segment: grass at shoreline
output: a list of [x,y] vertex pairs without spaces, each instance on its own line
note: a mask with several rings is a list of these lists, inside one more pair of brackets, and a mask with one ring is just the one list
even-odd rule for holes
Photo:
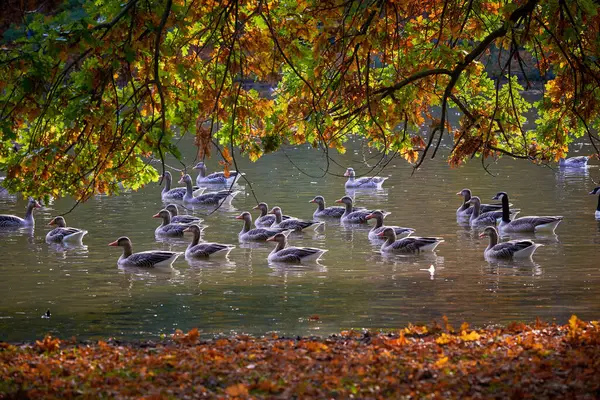
[[584,322],[573,316],[567,325],[549,325],[539,321],[533,324],[514,323],[508,326],[471,330],[466,323],[456,330],[445,320],[443,326],[409,326],[392,333],[362,333],[351,331],[324,338],[257,338],[242,336],[201,341],[197,329],[186,333],[179,332],[163,343],[68,343],[49,337],[33,344],[17,346],[0,342],[0,398],[66,398],[70,397],[179,398],[217,397],[222,398],[386,398],[431,397],[435,398],[462,397],[567,397],[600,398],[600,323]]

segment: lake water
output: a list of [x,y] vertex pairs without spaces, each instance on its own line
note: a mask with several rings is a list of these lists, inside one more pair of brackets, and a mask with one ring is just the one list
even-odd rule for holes
[[[320,264],[293,266],[270,265],[266,259],[274,244],[239,245],[237,236],[242,224],[233,217],[257,204],[248,185],[233,201],[233,209],[221,210],[205,219],[204,240],[236,244],[228,260],[191,266],[181,256],[170,271],[132,271],[119,269],[116,263],[122,249],[106,246],[122,234],[131,237],[135,251],[155,249],[185,250],[188,238],[158,242],[153,235],[159,220],[151,218],[161,207],[160,187],[154,183],[140,191],[111,198],[99,196],[79,206],[66,217],[68,225],[88,229],[84,248],[67,249],[45,243],[49,219],[72,208],[72,199],[60,199],[36,212],[36,226],[33,233],[0,233],[3,261],[0,265],[0,340],[31,340],[50,333],[59,337],[153,339],[178,329],[187,330],[197,326],[204,334],[263,333],[272,331],[287,335],[329,334],[348,328],[396,328],[411,323],[431,323],[445,315],[455,324],[465,321],[477,326],[520,320],[529,321],[539,318],[564,322],[574,313],[584,319],[597,319],[600,308],[600,224],[593,219],[597,198],[588,194],[600,177],[597,160],[586,172],[566,173],[506,158],[489,168],[495,177],[486,173],[477,159],[458,169],[448,168],[442,156],[425,162],[423,169],[412,176],[412,168],[402,159],[393,160],[381,174],[391,176],[381,191],[355,193],[356,205],[390,211],[386,223],[416,228],[416,235],[442,236],[445,240],[433,255],[381,257],[378,247],[367,240],[368,227],[350,228],[328,221],[322,231],[291,235],[290,244],[328,249]],[[521,215],[565,215],[556,236],[539,236],[533,239],[544,244],[531,261],[487,263],[482,256],[488,239],[478,239],[478,232],[458,225],[454,214],[461,201],[455,193],[467,186],[488,203],[497,191],[507,191],[514,206],[522,209]],[[320,193],[330,205],[345,194],[344,178],[330,175],[323,178],[308,177],[295,167],[317,176],[326,164],[318,151],[302,147],[267,155],[255,163],[237,159],[258,198],[294,217],[311,218],[315,207],[307,202]],[[346,166],[352,166],[360,173],[366,170],[357,144],[346,154],[333,157],[342,166],[332,165],[332,172],[342,175]],[[26,201],[1,197],[0,213],[23,215]],[[590,154],[592,148],[582,145],[569,155]],[[194,148],[186,138],[188,162],[192,164]],[[435,265],[435,276],[423,270]],[[51,319],[40,318],[50,308]],[[209,160],[209,167],[216,168],[216,160]]]

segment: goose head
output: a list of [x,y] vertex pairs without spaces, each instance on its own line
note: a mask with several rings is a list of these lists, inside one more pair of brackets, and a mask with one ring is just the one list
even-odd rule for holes
[[203,229],[201,229],[198,225],[192,224],[194,225],[190,225],[182,231],[185,233],[186,232],[190,232],[196,235],[200,235]]
[[250,213],[248,212],[242,212],[241,214],[233,218],[246,221],[251,221],[252,218]]
[[202,169],[206,169],[205,163],[201,161],[202,162],[198,162],[193,168],[194,169],[198,169],[198,170]]
[[349,204],[350,206],[354,203],[353,202],[352,198],[348,196],[346,196],[342,197],[342,198],[335,201],[337,203],[342,203],[348,206]]
[[253,206],[253,210],[259,210],[261,211],[261,215],[266,215],[268,210],[268,206],[265,202],[261,202],[254,207]]
[[323,196],[318,195],[320,196],[315,196],[311,201],[310,199],[309,203],[324,204],[324,200]]
[[165,223],[169,223],[166,221],[170,221],[171,217],[171,213],[167,210],[165,209],[163,209],[154,215],[153,214],[153,218],[162,218]]
[[350,167],[345,171],[344,176],[347,177],[353,177],[355,176],[355,172],[353,168]]
[[470,189],[466,188],[456,193],[456,195],[464,197],[467,201],[470,200],[472,193]]
[[66,227],[66,223],[64,218],[61,216],[56,216],[47,224],[51,226],[54,225],[55,225],[59,227]]
[[118,246],[122,247],[131,246],[131,241],[128,237],[124,236],[122,236],[115,241],[108,244],[108,246],[112,246],[116,247]]
[[492,226],[489,226],[484,229],[484,231],[478,236],[481,238],[488,236],[491,237],[498,237],[498,232],[496,228]]
[[470,198],[471,199],[467,201],[466,204],[469,204],[474,206],[479,205],[481,204],[481,200],[478,196],[474,196]]
[[280,215],[282,214],[282,211],[280,207],[276,206],[277,207],[273,207],[269,212],[269,214]]
[[393,228],[386,228],[376,236],[389,240],[394,241],[396,240],[396,236],[395,232]]
[[165,209],[170,212],[172,216],[177,216],[178,214],[178,209],[176,205],[174,204],[170,204],[166,206]]
[[384,216],[383,212],[378,210],[376,211],[374,211],[365,217],[367,220],[374,219],[379,219],[383,220]]
[[31,206],[34,208],[41,208],[41,206],[39,202],[31,197],[30,197],[28,201],[28,207]]
[[504,198],[504,197],[508,197],[507,193],[505,192],[499,192],[491,199],[494,200],[500,200]]
[[266,241],[270,241],[279,243],[280,244],[285,245],[287,240],[287,236],[286,235],[282,233],[279,233],[275,235],[266,239]]
[[599,186],[595,188],[590,192],[588,193],[591,195],[599,195],[600,193],[600,186]]
[[189,174],[184,174],[179,181],[180,185],[182,183],[189,184],[187,183],[191,184],[192,182],[192,180]]

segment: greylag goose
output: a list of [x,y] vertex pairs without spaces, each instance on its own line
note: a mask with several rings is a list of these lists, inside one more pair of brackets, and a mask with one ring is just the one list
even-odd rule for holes
[[498,227],[499,231],[507,233],[532,232],[545,232],[554,233],[557,226],[563,219],[563,216],[535,216],[523,217],[512,220],[510,217],[508,196],[506,192],[499,192],[494,196],[493,200],[501,200],[503,208],[502,219]]
[[188,246],[185,252],[185,258],[203,258],[223,256],[227,256],[229,253],[235,246],[226,244],[214,243],[210,243],[208,242],[200,244],[199,243],[201,232],[201,228],[197,225],[190,225],[184,229],[184,232],[191,232],[193,235],[193,240]]
[[[596,220],[600,220],[600,196],[599,196],[598,201],[597,207],[595,213],[595,218]],[[600,195],[600,186],[594,189],[589,193],[590,195]]]
[[[268,213],[268,206],[265,202],[261,202],[256,206],[252,209],[260,210],[261,214],[254,222],[256,227],[270,227],[275,223],[276,219],[275,215]],[[285,220],[291,219],[292,217],[286,215],[282,215],[282,219]]]
[[199,185],[213,184],[214,185],[226,185],[230,186],[236,182],[242,175],[236,171],[229,171],[229,177],[226,177],[224,172],[217,172],[207,175],[207,170],[206,165],[202,162],[198,162],[193,168],[199,170],[199,174],[196,179],[196,184]]
[[70,227],[66,227],[66,223],[65,219],[61,216],[56,216],[47,224],[51,226],[56,225],[56,228],[47,233],[46,238],[46,242],[57,243],[65,242],[68,243],[80,243],[84,235],[88,234],[88,231],[76,228]]
[[561,158],[559,161],[559,167],[562,168],[586,168],[589,158],[588,156],[577,156],[564,159],[566,158]]
[[307,262],[317,262],[320,258],[327,250],[315,248],[303,247],[287,247],[287,238],[285,234],[279,233],[267,239],[267,241],[272,241],[277,243],[276,247],[271,252],[268,257],[268,262],[284,262],[299,263],[304,261]]
[[[165,185],[161,193],[161,197],[163,201],[170,201],[174,200],[178,201],[182,201],[186,193],[186,187],[181,187],[171,188],[172,182],[172,174],[168,171],[164,171],[163,178],[165,182]],[[193,187],[192,190],[193,196],[197,196],[203,193],[206,188]]]
[[[313,217],[318,218],[341,218],[347,208],[340,206],[332,206],[326,207],[324,198],[319,195],[310,200],[309,203],[316,203],[318,207],[313,214]],[[353,211],[364,209],[365,208],[359,207],[353,207]]]
[[170,266],[177,258],[182,253],[154,250],[136,253],[132,253],[132,245],[130,239],[127,237],[121,237],[113,242],[109,243],[109,246],[118,246],[123,247],[123,253],[118,260],[118,265],[125,267],[141,267],[146,268],[166,266]]
[[373,227],[369,232],[368,237],[371,240],[379,240],[383,239],[377,235],[382,232],[387,228],[393,228],[397,237],[403,237],[410,236],[415,230],[411,228],[400,227],[396,226],[383,226],[384,218],[384,214],[380,211],[374,211],[366,216],[366,220],[375,219],[376,223]]
[[[502,219],[503,211],[490,211],[482,213],[480,212],[481,208],[481,201],[478,196],[474,196],[469,200],[468,204],[473,206],[473,212],[470,217],[469,222],[471,227],[480,226],[488,226],[492,225],[494,226]],[[520,210],[511,210],[511,218],[513,218],[517,215]]]
[[515,240],[499,243],[499,237],[498,232],[495,227],[490,226],[485,228],[484,232],[479,235],[480,239],[486,236],[489,236],[489,243],[484,252],[484,256],[486,259],[491,258],[502,258],[506,259],[515,258],[531,258],[536,249],[543,245],[537,244],[530,240]]
[[185,228],[189,226],[188,224],[180,224],[171,222],[171,215],[169,211],[164,209],[153,215],[153,218],[162,218],[162,222],[160,226],[155,229],[155,235],[161,236],[178,237],[183,236],[183,232]]
[[349,167],[344,174],[345,177],[349,177],[345,184],[345,188],[353,189],[362,188],[375,188],[380,189],[385,181],[389,177],[367,177],[355,178],[355,173],[354,169]]
[[275,215],[275,223],[270,227],[296,231],[301,231],[309,227],[314,225],[315,227],[319,226],[323,224],[323,222],[302,220],[291,218],[283,221],[282,211],[280,207],[273,207],[269,213]]
[[191,177],[186,173],[180,180],[179,183],[185,183],[186,187],[186,192],[183,198],[183,202],[186,204],[211,206],[230,205],[233,198],[241,192],[237,191],[225,190],[203,194],[196,197],[193,196],[192,183]]
[[348,196],[345,196],[340,199],[335,201],[337,203],[341,203],[345,205],[345,210],[341,218],[342,223],[343,222],[352,224],[367,223],[367,216],[373,212],[373,210],[359,209],[355,209],[353,206],[353,202],[352,198]]
[[30,227],[34,226],[33,209],[41,207],[39,203],[35,200],[30,197],[26,210],[25,217],[21,218],[13,215],[0,215],[0,228],[13,228]]
[[251,229],[252,223],[252,218],[250,212],[244,212],[234,218],[244,220],[244,224],[242,229],[238,235],[240,241],[266,241],[270,237],[282,232],[290,231],[285,229],[277,228],[259,228]]
[[414,237],[410,236],[399,240],[396,239],[396,235],[394,229],[390,228],[386,228],[377,235],[385,240],[380,249],[381,253],[403,253],[405,254],[410,253],[414,254],[423,252],[432,251],[442,242],[445,241],[441,238],[433,237]]
[[[455,194],[463,197],[463,204],[457,209],[456,213],[457,217],[462,218],[470,218],[473,212],[474,208],[470,207],[470,203],[468,203],[472,196],[471,189],[466,188]],[[480,204],[480,212],[484,213],[492,211],[502,211],[502,204]]]
[[190,224],[192,223],[197,224],[203,222],[203,219],[195,216],[189,215],[179,215],[178,208],[175,204],[170,204],[165,207],[166,211],[167,209],[171,214],[171,223],[175,223]]

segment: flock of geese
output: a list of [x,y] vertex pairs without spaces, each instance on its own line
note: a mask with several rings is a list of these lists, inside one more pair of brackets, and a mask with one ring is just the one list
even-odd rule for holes
[[[373,220],[374,224],[368,233],[368,239],[381,243],[380,251],[384,254],[415,254],[434,251],[444,240],[439,237],[424,237],[412,236],[415,230],[411,228],[385,225],[384,218],[390,213],[380,210],[368,210],[354,205],[351,197],[345,196],[335,201],[341,206],[326,206],[325,199],[318,195],[311,200],[317,207],[313,214],[313,220],[305,220],[285,215],[280,207],[269,208],[263,201],[254,207],[260,214],[254,221],[250,212],[245,211],[234,218],[241,220],[243,224],[238,236],[239,242],[256,241],[275,242],[275,246],[268,256],[268,262],[287,262],[296,263],[316,261],[328,250],[316,248],[288,246],[289,233],[322,226],[326,220],[337,219],[346,224],[366,224]],[[187,206],[216,206],[229,205],[239,192],[230,189],[242,175],[234,171],[227,175],[222,172],[208,174],[204,163],[200,162],[193,168],[199,171],[194,185],[190,175],[184,174],[179,181],[183,187],[172,187],[172,176],[168,171],[163,174],[164,187],[161,193],[162,202],[169,204],[153,216],[162,222],[155,230],[155,237],[182,237],[186,233],[191,235],[192,239],[185,252],[185,258],[191,260],[211,258],[229,255],[235,245],[199,241],[205,227],[201,226],[203,219],[192,215],[180,215],[177,203]],[[467,188],[457,193],[464,201],[456,211],[457,220],[473,227],[484,227],[480,237],[489,237],[489,243],[483,254],[486,259],[530,258],[540,245],[528,239],[500,242],[500,234],[545,232],[553,233],[562,220],[563,216],[531,216],[516,218],[520,210],[512,207],[507,192],[499,192],[492,198],[500,203],[485,204]],[[169,251],[153,250],[134,253],[131,240],[124,235],[108,245],[122,247],[123,251],[117,262],[119,266],[144,268],[170,266],[182,253]],[[55,227],[45,236],[48,243],[80,244],[88,231],[67,226],[64,217],[56,216],[48,224]],[[0,229],[28,228],[34,225],[34,210],[41,207],[38,201],[29,199],[24,219],[13,215],[0,215]],[[386,177],[356,177],[353,168],[348,168],[344,174],[348,179],[344,187],[351,189],[377,189],[382,187]],[[575,157],[559,162],[562,168],[581,168],[586,166],[588,157]],[[600,196],[594,218],[600,220]],[[600,195],[600,185],[589,194]],[[223,189],[204,194],[207,188]]]

